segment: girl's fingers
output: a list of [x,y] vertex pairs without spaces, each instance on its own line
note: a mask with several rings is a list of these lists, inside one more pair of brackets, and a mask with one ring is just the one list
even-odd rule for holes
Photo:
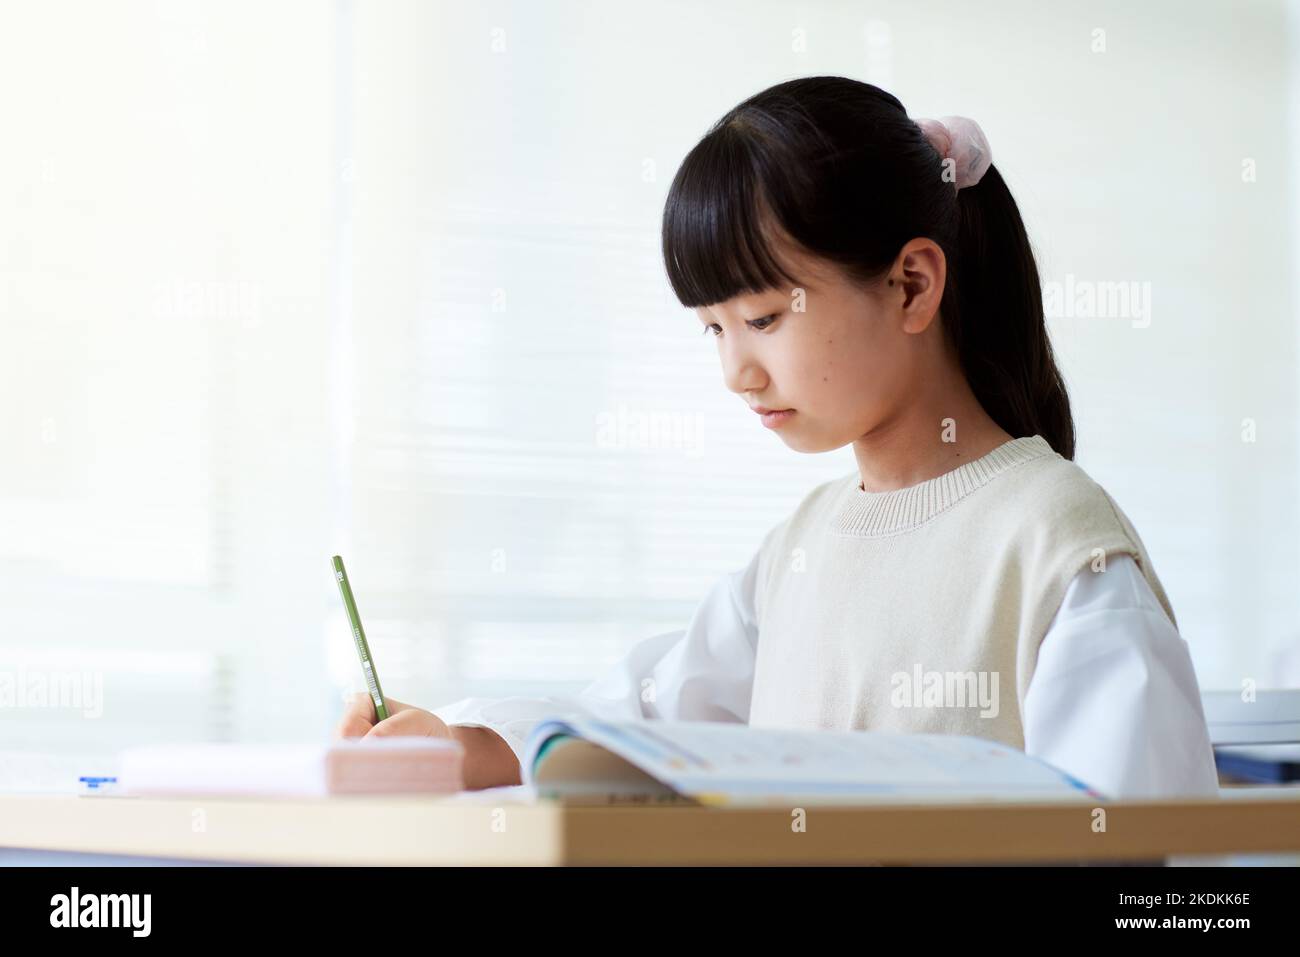
[[438,730],[431,725],[425,730],[409,730],[422,727],[422,721],[414,716],[422,714],[427,718],[433,718],[431,714],[413,706],[385,696],[385,704],[390,716],[386,721],[377,722],[374,701],[367,692],[354,692],[344,696],[345,706],[344,712],[335,729],[334,738],[367,737],[374,729],[385,725],[401,714],[407,714],[407,718],[395,726],[396,731],[386,727],[376,733],[380,736],[394,733],[403,734],[436,734]]
[[373,727],[372,723],[354,713],[344,715],[336,726],[334,734],[334,738],[349,738],[365,736]]
[[446,736],[445,725],[434,715],[424,710],[408,706],[375,725],[366,733],[365,737],[404,736]]
[[376,718],[376,714],[373,702],[368,693],[364,692],[353,692],[344,695],[343,699],[345,704],[344,717],[346,718],[354,716],[373,724]]

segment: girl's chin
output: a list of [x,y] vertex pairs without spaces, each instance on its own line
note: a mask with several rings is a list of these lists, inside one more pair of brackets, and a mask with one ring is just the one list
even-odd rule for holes
[[808,454],[817,454],[834,451],[852,445],[853,438],[838,440],[823,435],[811,435],[804,431],[792,428],[776,430],[787,447],[796,452]]
[[783,428],[775,430],[786,446],[796,452],[813,454],[832,450],[843,447],[844,443],[828,443],[823,439],[805,434],[801,434],[800,430],[795,428]]

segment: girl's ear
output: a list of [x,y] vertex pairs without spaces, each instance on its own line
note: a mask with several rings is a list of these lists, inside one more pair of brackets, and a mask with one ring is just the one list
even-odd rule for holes
[[900,308],[903,315],[903,330],[910,333],[921,333],[932,323],[939,310],[946,278],[946,258],[941,248],[931,240],[917,237],[903,246],[887,280],[887,286],[901,301]]

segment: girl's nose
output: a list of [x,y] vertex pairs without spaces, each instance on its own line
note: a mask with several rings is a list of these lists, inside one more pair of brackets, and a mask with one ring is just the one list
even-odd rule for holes
[[752,356],[741,350],[731,354],[724,348],[722,358],[724,384],[729,390],[742,396],[748,393],[762,393],[766,384],[766,374]]

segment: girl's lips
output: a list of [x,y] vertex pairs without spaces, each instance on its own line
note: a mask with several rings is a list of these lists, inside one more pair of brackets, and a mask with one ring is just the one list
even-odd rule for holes
[[794,415],[796,410],[789,409],[785,410],[768,412],[761,415],[763,425],[768,428],[776,428],[785,422]]

